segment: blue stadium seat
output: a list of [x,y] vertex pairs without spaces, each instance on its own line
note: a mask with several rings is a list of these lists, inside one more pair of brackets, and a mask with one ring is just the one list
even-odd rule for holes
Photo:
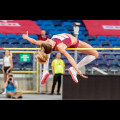
[[81,40],[85,40],[87,38],[83,35],[81,35],[77,37],[79,38],[77,39]]
[[98,66],[103,65],[107,65],[107,61],[103,60],[98,60],[100,59],[96,60],[96,65],[100,65]]
[[7,37],[7,39],[17,39],[17,35],[13,34],[8,34]]
[[120,65],[117,60],[111,60],[113,61],[109,61],[108,64],[109,70],[110,70],[113,71],[111,70],[118,71],[120,69]]
[[29,44],[25,44],[25,48],[33,48],[33,45]]
[[101,45],[103,46],[107,45],[108,46],[112,45],[109,43],[111,42],[107,40],[105,41],[101,41]]
[[96,37],[94,36],[86,36],[86,39],[87,41],[96,40]]
[[118,65],[118,61],[116,60],[109,60],[111,61],[107,61],[107,64],[108,66],[113,65],[113,66]]
[[71,31],[59,31],[60,34],[64,33],[71,34]]
[[[102,48],[102,46],[100,45],[92,45],[93,48]],[[101,52],[101,50],[96,50],[99,52]]]
[[0,58],[1,60],[4,56],[4,53],[2,51],[0,54]]
[[120,60],[118,59],[117,58],[119,69],[120,67]]
[[26,46],[23,44],[19,44],[19,48],[24,48]]
[[113,51],[110,50],[101,50],[101,52],[107,52],[108,53]]
[[120,69],[120,67],[117,65],[110,65],[108,68],[109,71],[119,71]]
[[84,27],[79,27],[79,31],[86,31],[86,28]]
[[56,30],[61,31],[66,31],[66,27],[62,26],[58,26],[57,25]]
[[114,45],[113,48],[120,48],[120,45]]
[[60,34],[60,32],[58,31],[49,31],[49,34],[52,36],[58,34]]
[[43,24],[43,26],[53,26],[53,23],[50,21],[45,21],[41,24]]
[[79,31],[79,33],[78,37],[83,35],[83,36],[86,36],[84,35],[83,34],[83,31]]
[[20,34],[16,37],[20,40],[21,39],[23,39],[22,36],[22,34]]
[[105,64],[101,64],[103,65],[99,65],[96,67],[104,71],[108,71],[108,66]]
[[34,39],[37,40],[38,40],[38,36],[36,35],[29,35],[29,37]]
[[98,36],[97,39],[99,41],[106,41],[107,39],[107,37],[105,36]]
[[101,47],[108,48],[112,48],[112,46],[110,45],[104,45]]
[[62,26],[62,22],[60,21],[54,21],[53,24],[55,26]]
[[90,41],[90,44],[91,46],[96,45],[101,45],[101,42],[99,41]]
[[19,39],[11,39],[10,42],[12,44],[20,44]]
[[73,26],[72,23],[73,22],[63,22],[63,26],[68,27],[69,26]]
[[47,26],[46,25],[45,30],[50,31],[51,30],[55,31],[57,29],[53,26]]
[[120,60],[120,55],[116,55],[116,59],[119,60]]
[[83,54],[78,56],[81,58],[79,59],[82,59],[87,55]]
[[[84,31],[83,34],[84,36],[88,36],[89,35],[88,31]],[[79,30],[79,32],[80,32],[80,31]]]
[[42,25],[42,21],[40,20],[34,22],[39,26],[40,25]]
[[90,70],[94,67],[96,67],[96,65],[94,64],[88,64],[87,66],[86,64],[86,69],[89,70]]
[[1,47],[8,48],[13,48],[11,44],[3,44],[3,46]]
[[112,52],[120,53],[120,50],[113,50]]
[[69,31],[73,31],[73,26],[70,26],[66,27],[66,30]]
[[112,46],[113,47],[119,45],[120,45],[120,42],[118,41],[114,41],[110,42]]
[[9,44],[9,40],[5,39],[1,39],[0,42],[2,44]]
[[39,26],[41,30],[46,30],[46,27],[48,26]]
[[89,63],[91,65],[95,65],[96,67],[96,64],[97,60],[95,60]]
[[30,42],[24,39],[22,41],[21,39],[21,44],[32,44]]
[[4,34],[0,34],[0,39],[6,39],[6,35]]
[[13,44],[12,46],[15,48],[22,48],[22,45],[20,44]]
[[104,58],[102,54],[100,54],[96,60],[104,60]]
[[0,44],[0,47],[4,47],[4,44]]
[[107,60],[115,60],[116,59],[114,55],[110,54],[112,55],[105,55],[104,59],[105,58]]
[[108,39],[110,41],[117,41],[119,39],[115,36],[109,36]]
[[91,47],[96,48],[102,48],[102,46],[100,45],[94,45]]

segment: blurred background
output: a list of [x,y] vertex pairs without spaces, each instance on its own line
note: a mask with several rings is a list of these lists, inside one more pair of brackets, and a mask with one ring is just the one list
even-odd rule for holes
[[[80,23],[79,30],[78,39],[82,41],[86,42],[91,45],[95,48],[119,48],[120,46],[120,20],[14,20],[0,20],[0,47],[7,48],[38,48],[38,46],[32,44],[27,41],[22,39],[22,33],[26,33],[27,29],[29,32],[29,36],[34,39],[38,40],[41,34],[41,30],[45,30],[46,31],[46,35],[50,38],[55,34],[66,33],[74,35],[73,23],[78,22],[76,23]],[[88,75],[120,75],[120,51],[112,51],[108,50],[110,51],[98,51],[101,55],[95,60],[81,69],[82,73]],[[16,71],[29,70],[33,70],[34,66],[33,65],[33,56],[31,53],[31,60],[28,62],[20,62],[19,58],[19,54],[13,54],[13,65],[14,63],[13,71],[18,70]],[[73,51],[68,51],[76,61],[78,63],[82,58],[86,56],[86,55],[77,52],[77,54]],[[52,74],[51,74],[49,82],[45,85],[41,87],[41,92],[46,92],[50,91],[51,87],[50,87],[52,83],[50,83],[50,79],[52,82]],[[68,72],[68,68],[71,67],[71,66],[68,61],[64,55],[62,55],[61,60],[62,58],[65,63],[66,75]],[[50,73],[52,73],[51,66],[51,64],[57,52],[52,52],[50,59],[49,65],[49,69]],[[1,71],[2,65],[2,61],[4,54],[5,51],[0,51],[0,67],[1,77],[2,75],[2,69]],[[17,27],[21,27],[18,31]]]

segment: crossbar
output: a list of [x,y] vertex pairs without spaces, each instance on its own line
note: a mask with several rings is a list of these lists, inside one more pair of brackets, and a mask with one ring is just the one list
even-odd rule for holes
[[[120,48],[68,48],[65,50],[120,50]],[[0,48],[0,50],[36,50],[34,51],[38,50],[42,50],[39,48]]]

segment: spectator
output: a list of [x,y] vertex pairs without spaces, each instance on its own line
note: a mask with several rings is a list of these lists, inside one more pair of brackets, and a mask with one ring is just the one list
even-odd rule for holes
[[65,68],[64,70],[65,66],[64,62],[61,58],[61,53],[57,53],[56,58],[57,59],[54,59],[51,66],[52,66],[52,72],[54,77],[53,82],[51,93],[52,96],[54,94],[54,90],[57,82],[58,82],[57,95],[60,95],[61,79],[61,75],[65,73]]
[[13,62],[11,56],[10,58],[10,54],[8,50],[6,50],[5,55],[4,59],[3,57],[3,62],[2,71],[4,75],[4,82],[6,82],[8,73],[10,73],[12,68],[13,68]]
[[46,37],[46,32],[47,31],[43,30],[42,29],[41,34],[38,38],[38,40],[46,41],[46,40],[50,38],[47,36]]
[[[6,89],[6,97],[9,98],[13,98],[17,99],[18,98],[22,98],[22,92],[16,92],[18,87],[17,81],[15,81],[13,75],[9,75],[8,79],[7,80],[4,84],[3,88]],[[10,74],[11,74],[11,73],[10,72]]]

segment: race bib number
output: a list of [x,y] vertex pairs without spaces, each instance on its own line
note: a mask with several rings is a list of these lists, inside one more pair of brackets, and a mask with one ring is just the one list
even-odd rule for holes
[[53,39],[54,38],[60,39],[62,41],[66,39],[66,38],[70,38],[66,35],[62,34],[57,34],[59,35],[55,35],[51,38]]

